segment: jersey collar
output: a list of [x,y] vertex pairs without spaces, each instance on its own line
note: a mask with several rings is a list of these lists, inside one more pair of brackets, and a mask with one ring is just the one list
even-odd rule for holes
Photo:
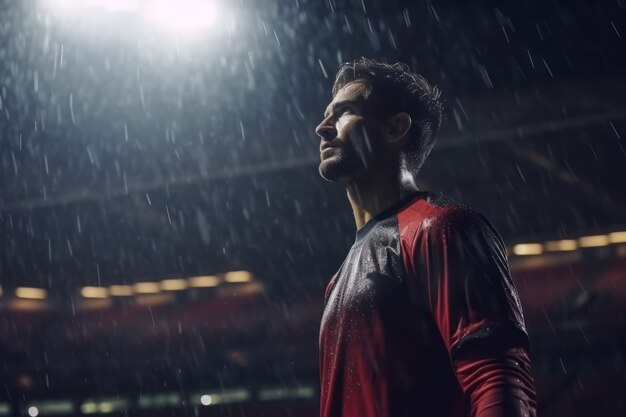
[[424,197],[428,195],[429,191],[414,191],[403,198],[391,206],[387,208],[371,219],[360,229],[356,231],[355,245],[360,243],[373,227],[381,221],[400,211],[403,207],[414,200],[418,196]]

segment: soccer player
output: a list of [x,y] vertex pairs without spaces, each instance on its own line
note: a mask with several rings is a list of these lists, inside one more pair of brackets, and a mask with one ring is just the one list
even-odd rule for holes
[[443,116],[439,90],[402,63],[390,65],[364,58],[341,66],[332,89],[332,99],[316,132],[321,139],[319,173],[325,180],[341,182],[346,188],[357,228],[355,241],[342,264],[327,286],[319,339],[320,347],[321,417],[501,417],[536,416],[536,397],[528,353],[528,338],[516,289],[510,275],[504,243],[492,224],[479,212],[441,196],[417,189],[415,177],[431,150]]

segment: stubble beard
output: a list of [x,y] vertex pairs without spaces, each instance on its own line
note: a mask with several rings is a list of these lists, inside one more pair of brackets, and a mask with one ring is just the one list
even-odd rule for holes
[[328,181],[335,182],[339,181],[348,183],[353,181],[356,177],[367,172],[375,160],[375,140],[364,125],[356,126],[348,132],[348,138],[349,146],[344,146],[334,150],[334,155],[320,161],[319,170],[320,176]]

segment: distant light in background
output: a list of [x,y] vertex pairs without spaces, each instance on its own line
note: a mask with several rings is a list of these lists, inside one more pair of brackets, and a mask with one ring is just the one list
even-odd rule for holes
[[513,253],[520,256],[529,255],[539,255],[544,253],[544,248],[546,252],[569,251],[574,251],[580,248],[603,247],[611,244],[626,243],[626,231],[619,231],[601,235],[595,235],[583,236],[576,239],[566,239],[549,241],[543,243],[522,243],[518,244],[513,247]]
[[81,296],[85,298],[107,298],[109,294],[107,289],[102,287],[83,287],[81,290]]
[[109,413],[115,410],[115,409],[113,404],[109,402],[103,402],[99,404],[98,410],[102,413]]
[[115,296],[132,296],[134,293],[133,288],[129,285],[112,285],[109,287],[109,291],[110,295]]
[[186,32],[209,27],[215,23],[218,14],[216,4],[211,1],[189,0],[170,1],[166,0],[155,0],[157,1],[146,2],[144,13],[146,17],[164,28],[178,32]]
[[133,287],[136,293],[141,294],[151,294],[160,292],[161,289],[158,283],[154,282],[137,282]]
[[18,298],[33,299],[46,299],[47,292],[43,289],[30,287],[19,287],[15,289],[15,294]]
[[578,247],[577,241],[573,239],[564,239],[566,240],[549,241],[545,243],[545,247],[547,251],[572,251],[577,249]]
[[626,231],[621,231],[617,232],[609,233],[608,238],[609,236],[609,241],[612,243],[626,243]]
[[16,382],[19,387],[24,390],[31,390],[33,387],[34,383],[33,378],[28,374],[24,373],[17,376]]
[[594,235],[592,236],[584,236],[579,238],[578,240],[580,247],[594,247],[605,246],[609,244],[609,235]]
[[93,402],[86,402],[81,405],[81,412],[84,414],[90,414],[97,413],[98,411],[97,404]]
[[250,400],[251,395],[249,390],[245,388],[234,388],[232,389],[223,389],[218,392],[212,392],[209,390],[193,393],[190,394],[190,403],[196,405],[211,405],[231,403],[238,403],[248,401]]
[[64,414],[66,415],[74,413],[74,405],[72,401],[68,400],[59,399],[55,400],[42,401],[37,403],[32,404],[27,408],[28,412],[30,416],[34,415],[29,413],[32,408],[36,409],[39,415],[55,415]]
[[184,279],[169,279],[165,280],[162,280],[160,284],[162,289],[166,291],[174,291],[183,290],[187,288],[187,281]]
[[123,398],[112,398],[110,399],[102,399],[98,401],[88,400],[83,403],[80,408],[83,414],[106,413],[110,413],[116,411],[120,411],[124,409],[129,406],[130,400]]
[[251,281],[253,277],[251,273],[247,271],[235,271],[227,272],[225,275],[225,281],[230,283],[249,282]]
[[220,280],[217,276],[199,276],[195,277],[189,278],[188,282],[190,287],[196,287],[194,288],[203,287],[214,287],[220,284]]
[[306,398],[313,398],[316,393],[315,388],[311,386],[301,386],[299,387],[276,387],[272,388],[270,387],[261,389],[258,394],[259,399],[266,401],[281,400],[287,399]]
[[36,417],[39,415],[39,411],[37,407],[32,406],[28,408],[28,415],[32,417]]
[[536,243],[526,243],[524,244],[518,244],[513,247],[513,251],[515,255],[523,256],[528,255],[535,255],[543,253],[543,248],[542,244]]
[[138,403],[139,408],[143,409],[152,408],[158,408],[166,406],[176,406],[180,405],[182,400],[179,394],[175,392],[168,393],[140,394],[139,398]]

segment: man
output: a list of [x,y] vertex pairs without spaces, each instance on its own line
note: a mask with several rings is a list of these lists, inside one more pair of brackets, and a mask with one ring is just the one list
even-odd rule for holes
[[510,276],[504,243],[490,222],[478,212],[447,199],[416,189],[415,177],[431,149],[441,122],[442,108],[439,91],[403,64],[388,65],[367,59],[341,65],[332,90],[333,98],[315,132],[321,139],[319,172],[324,179],[345,184],[357,227],[355,242],[342,265],[327,286],[320,335],[321,394],[321,417],[447,417],[452,416],[497,417],[536,416],[536,401],[528,354],[528,339],[516,290]]

